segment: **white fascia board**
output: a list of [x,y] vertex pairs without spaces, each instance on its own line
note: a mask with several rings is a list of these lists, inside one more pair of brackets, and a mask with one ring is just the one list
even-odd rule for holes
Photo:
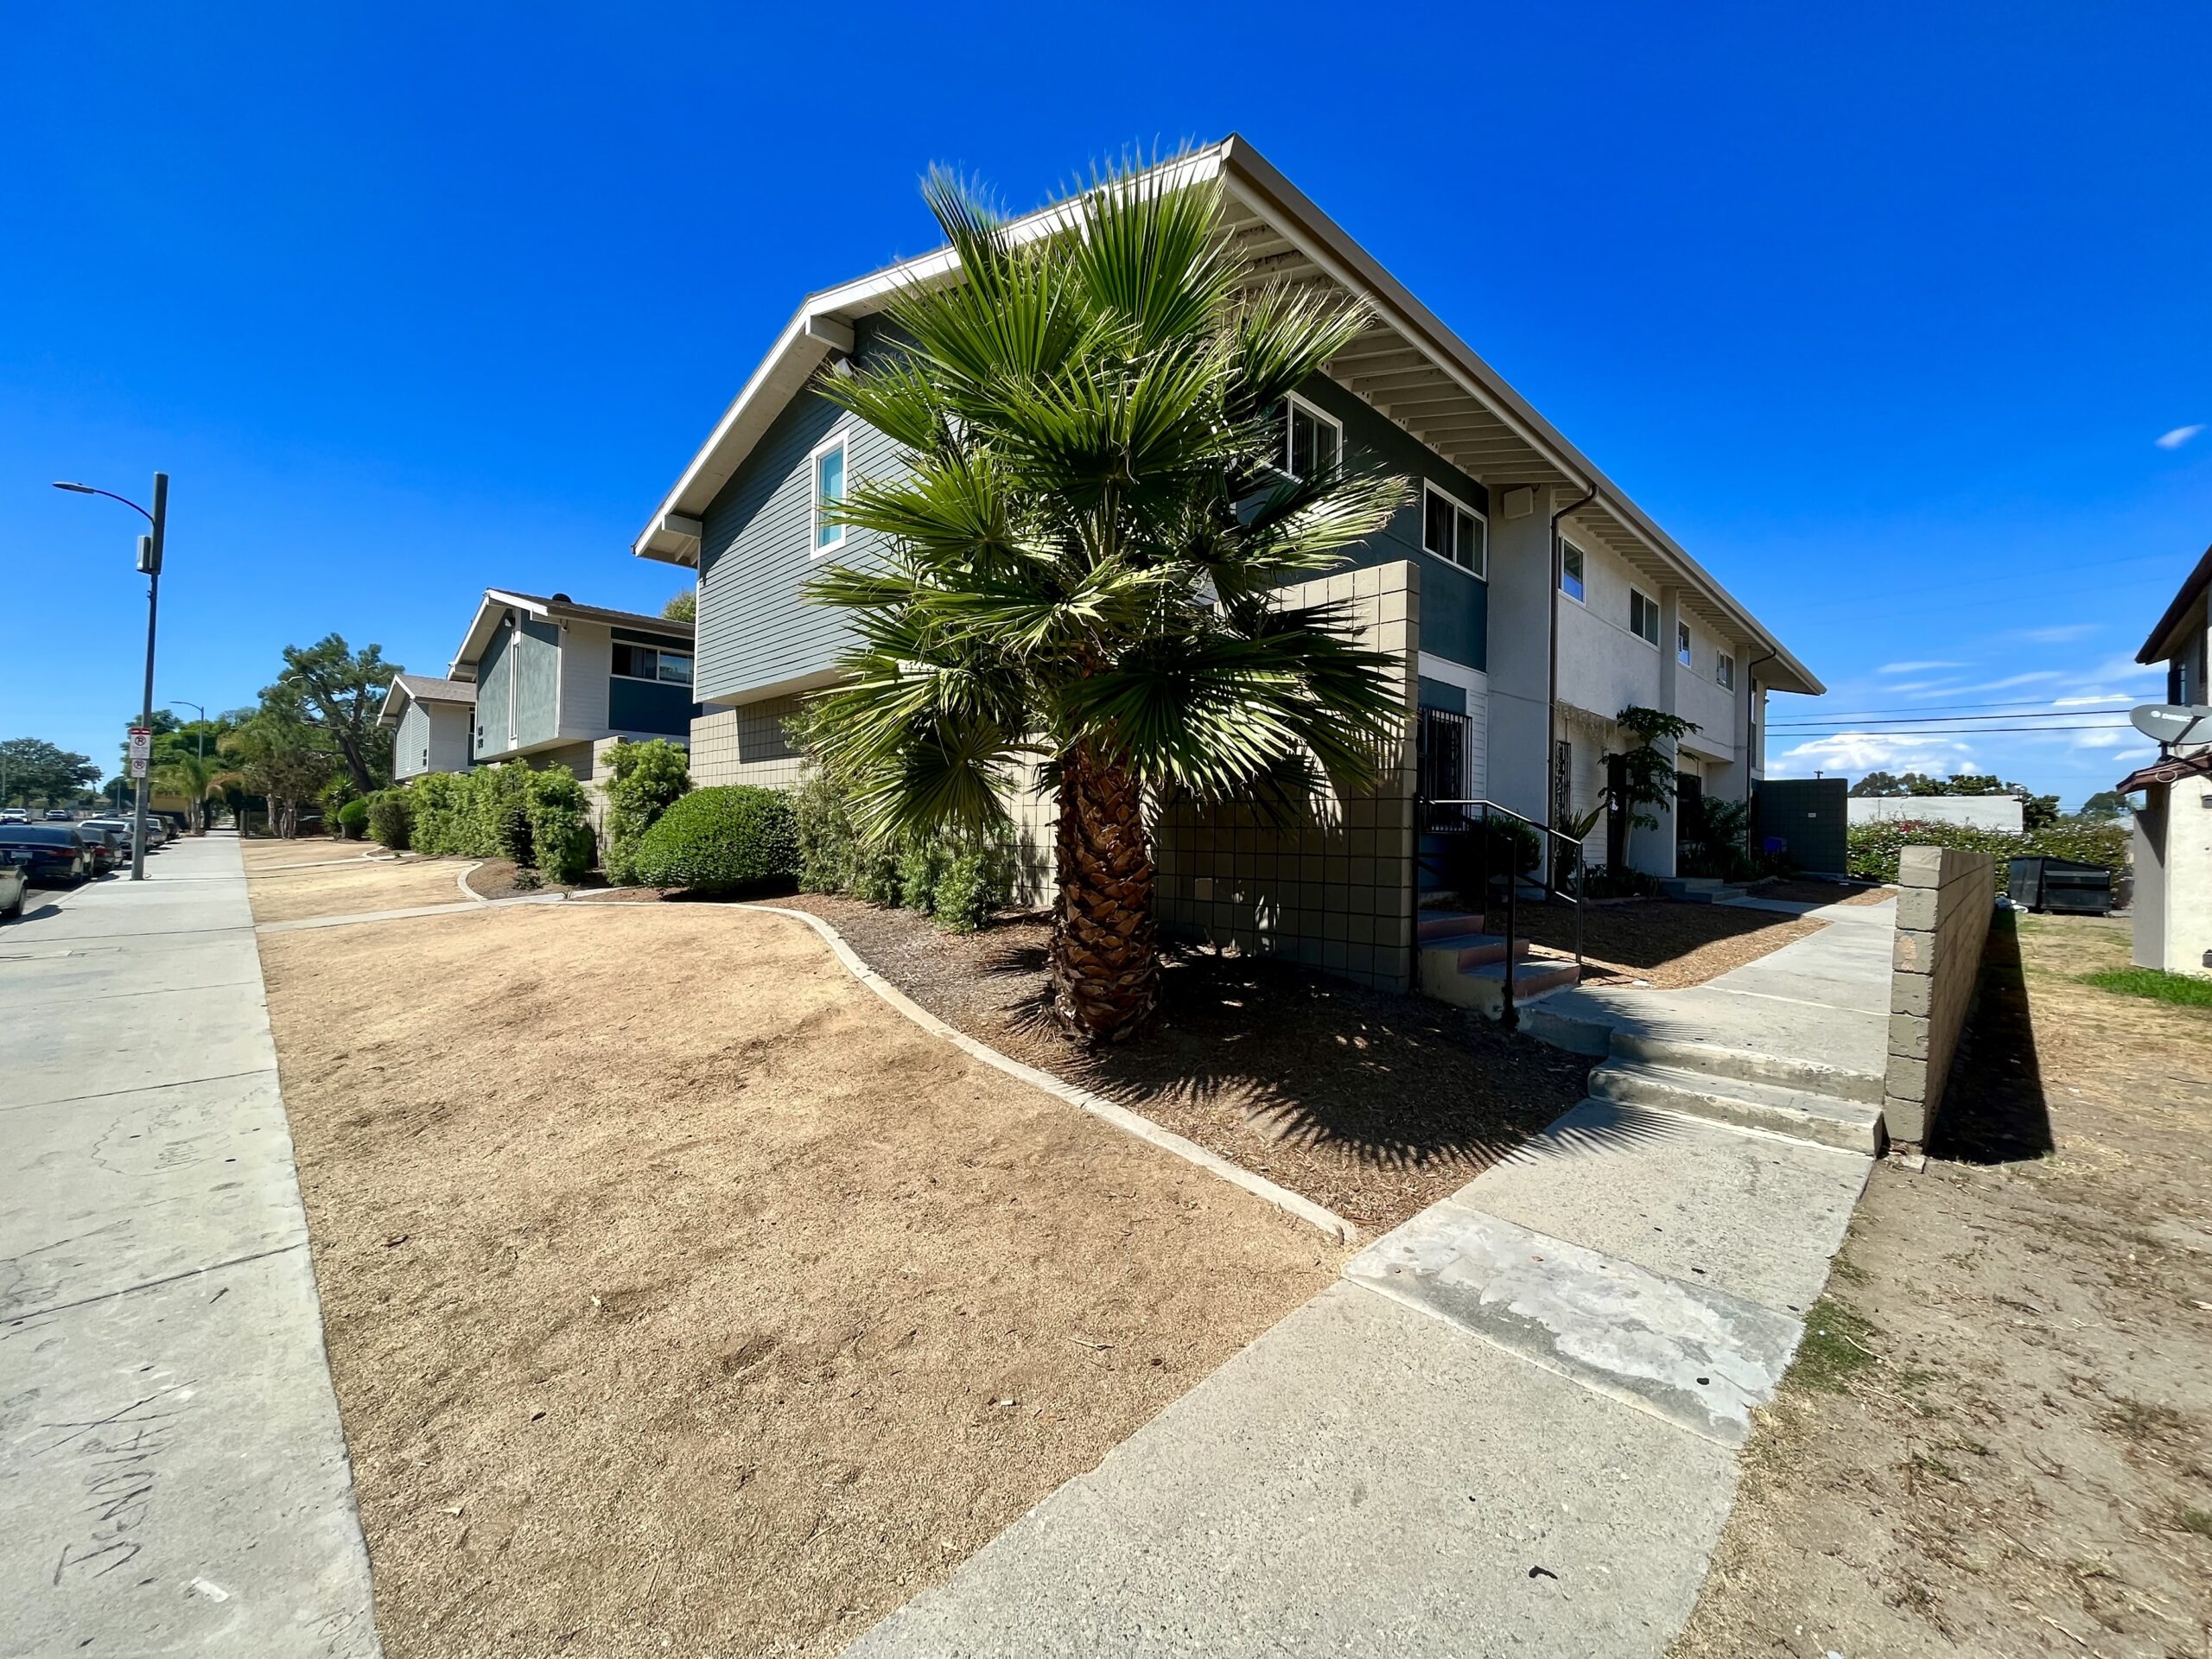
[[1346,289],[1369,300],[1438,367],[1571,478],[1577,479],[1632,531],[1717,601],[1813,695],[1825,689],[1738,601],[1462,340],[1240,136],[1233,135],[1220,148],[1230,188],[1275,230]]
[[396,675],[380,704],[378,720],[378,726],[396,727],[404,716],[404,702],[411,698],[400,680]]
[[463,664],[472,665],[471,680],[474,678],[473,669],[489,643],[501,615],[509,609],[524,610],[535,614],[543,614],[543,607],[524,598],[499,590],[486,590],[455,655],[448,667],[447,678],[460,678],[457,670]]

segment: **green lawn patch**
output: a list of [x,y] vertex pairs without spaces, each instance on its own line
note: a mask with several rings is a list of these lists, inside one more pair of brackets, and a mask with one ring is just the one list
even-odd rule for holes
[[2154,969],[2133,967],[2092,973],[2078,976],[2082,982],[2117,994],[2146,997],[2180,1006],[2212,1007],[2212,979]]
[[1872,1323],[1838,1300],[1825,1295],[1813,1305],[1807,1316],[1805,1332],[1788,1380],[1808,1389],[1821,1392],[1840,1392],[1857,1373],[1878,1363],[1877,1357],[1865,1344],[1878,1335]]

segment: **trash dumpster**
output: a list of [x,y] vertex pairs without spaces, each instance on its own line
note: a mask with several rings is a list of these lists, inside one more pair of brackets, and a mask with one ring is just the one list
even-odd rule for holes
[[2113,871],[2111,868],[2054,856],[2020,857],[2009,861],[2009,896],[2013,906],[2039,912],[2104,915],[2113,907]]

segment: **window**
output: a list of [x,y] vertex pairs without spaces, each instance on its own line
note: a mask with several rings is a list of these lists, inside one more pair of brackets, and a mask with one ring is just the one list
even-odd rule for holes
[[1433,485],[1424,484],[1423,545],[1427,551],[1479,577],[1486,577],[1486,523],[1483,517]]
[[1660,630],[1658,607],[1656,602],[1639,591],[1630,588],[1630,624],[1631,632],[1656,648],[1659,645]]
[[814,451],[811,459],[812,482],[811,547],[816,556],[842,547],[845,539],[845,525],[825,514],[825,510],[841,505],[846,498],[846,438],[842,434]]
[[1576,602],[1586,602],[1585,571],[1585,557],[1582,550],[1570,543],[1562,542],[1560,587],[1562,592]]
[[1294,395],[1287,399],[1282,416],[1284,435],[1283,470],[1293,479],[1302,480],[1333,470],[1339,462],[1342,447],[1342,424]]
[[617,639],[613,645],[613,673],[618,677],[688,686],[692,683],[693,655],[690,652],[645,646]]
[[1694,666],[1694,658],[1690,630],[1688,624],[1678,620],[1676,630],[1676,653],[1679,663],[1685,666]]
[[1721,688],[1732,690],[1735,686],[1735,660],[1730,653],[1717,652],[1715,659],[1715,681]]

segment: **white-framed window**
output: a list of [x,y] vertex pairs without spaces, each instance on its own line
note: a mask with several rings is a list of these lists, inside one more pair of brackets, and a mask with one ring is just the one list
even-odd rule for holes
[[1632,587],[1630,591],[1629,620],[1630,632],[1656,649],[1660,642],[1659,609],[1656,602]]
[[1736,683],[1736,664],[1733,656],[1726,652],[1715,652],[1715,681],[1721,688],[1732,690]]
[[1678,662],[1684,666],[1694,666],[1694,655],[1690,628],[1688,624],[1678,620],[1676,630],[1676,652]]
[[1425,550],[1484,579],[1487,572],[1486,521],[1484,516],[1433,484],[1424,481],[1422,542]]
[[612,672],[615,677],[688,686],[692,684],[694,658],[690,652],[617,640],[613,643]]
[[1561,550],[1560,588],[1561,592],[1578,603],[1586,603],[1586,594],[1585,576],[1586,563],[1583,550],[1571,543],[1562,541]]
[[847,435],[842,432],[813,450],[810,461],[811,499],[810,520],[810,548],[813,556],[817,557],[841,548],[846,539],[846,526],[824,512],[842,505],[847,494]]
[[1281,412],[1283,446],[1279,462],[1287,477],[1299,480],[1335,469],[1343,455],[1342,423],[1298,396],[1289,394]]

